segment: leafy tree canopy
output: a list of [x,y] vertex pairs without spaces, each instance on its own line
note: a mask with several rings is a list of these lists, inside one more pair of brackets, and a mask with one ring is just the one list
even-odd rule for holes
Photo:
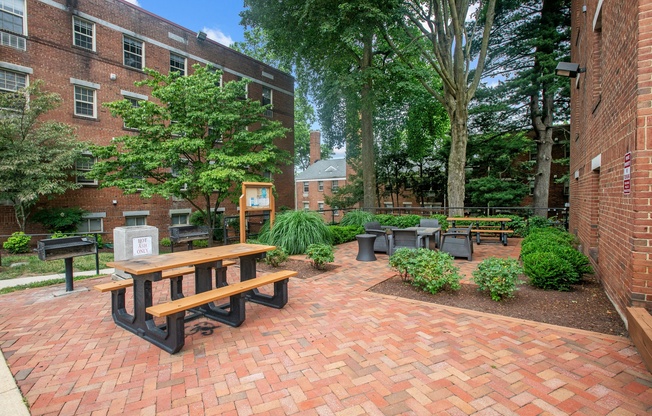
[[56,94],[42,91],[43,82],[38,80],[28,87],[13,93],[0,93],[0,169],[0,200],[9,200],[13,205],[19,229],[23,232],[31,210],[41,197],[47,197],[63,193],[69,189],[74,189],[80,186],[69,178],[76,161],[81,154],[82,144],[77,141],[73,128],[67,124],[42,120],[42,116],[61,105],[61,98]]
[[[135,132],[116,138],[109,146],[95,146],[92,153],[100,159],[88,176],[99,179],[103,187],[116,186],[128,194],[139,192],[143,198],[156,195],[186,199],[197,209],[207,214],[211,208],[216,210],[225,199],[229,198],[235,202],[241,191],[239,184],[246,181],[263,181],[266,172],[280,172],[279,165],[289,163],[289,155],[274,144],[275,140],[283,138],[288,131],[280,123],[263,116],[266,107],[256,100],[244,99],[246,81],[233,81],[220,86],[221,71],[194,65],[194,75],[182,76],[175,72],[165,75],[150,69],[144,70],[150,77],[135,84],[149,87],[157,101],[140,101],[136,107],[126,99],[105,104],[114,116],[121,117],[128,128]],[[206,215],[212,228],[214,216]]]

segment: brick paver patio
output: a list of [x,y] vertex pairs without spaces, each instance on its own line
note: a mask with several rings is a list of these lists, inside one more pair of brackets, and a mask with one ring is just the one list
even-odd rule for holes
[[[247,319],[241,327],[214,326],[206,319],[188,324],[187,334],[202,324],[204,328],[188,335],[183,351],[173,356],[113,324],[110,312],[110,295],[91,291],[53,298],[53,287],[23,291],[0,296],[0,347],[34,415],[106,415],[110,414],[181,415],[317,414],[321,415],[466,414],[501,415],[508,414],[537,415],[542,414],[637,415],[652,414],[652,378],[629,339],[412,301],[371,293],[365,290],[391,276],[384,254],[375,262],[355,262],[356,242],[339,246],[336,253],[337,270],[311,279],[290,280],[290,301],[282,311],[247,303]],[[486,255],[518,256],[518,243],[511,239],[508,247],[493,244],[477,246],[473,262],[458,261],[466,274]],[[158,283],[155,298],[167,298],[167,284]],[[75,283],[76,288],[108,281],[108,277]]]

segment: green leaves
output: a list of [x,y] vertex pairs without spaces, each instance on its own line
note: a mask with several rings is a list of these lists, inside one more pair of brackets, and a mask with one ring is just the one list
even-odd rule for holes
[[57,94],[42,91],[42,82],[37,80],[28,87],[15,93],[0,93],[0,163],[0,200],[10,200],[14,206],[18,226],[22,230],[33,206],[41,197],[64,193],[67,189],[74,189],[81,186],[70,180],[71,172],[82,150],[82,144],[77,141],[73,128],[67,124],[48,121],[41,121],[40,117],[59,106],[61,99]]
[[164,75],[154,70],[146,69],[149,78],[135,84],[151,88],[151,95],[158,100],[142,101],[135,107],[127,99],[105,104],[113,116],[122,118],[128,128],[134,129],[134,133],[115,138],[111,145],[94,147],[93,152],[100,160],[95,164],[89,177],[101,179],[101,187],[117,186],[127,193],[140,192],[142,197],[160,196],[186,199],[205,213],[217,208],[227,197],[235,201],[240,193],[240,184],[244,181],[262,182],[266,172],[280,172],[279,166],[290,162],[289,154],[276,146],[274,141],[285,136],[288,130],[263,115],[266,109],[259,101],[244,99],[247,81],[232,81],[221,86],[221,72],[195,65],[193,74],[188,76]]
[[472,272],[474,282],[478,285],[478,289],[482,291],[489,291],[493,301],[500,301],[509,297],[513,297],[514,293],[517,289],[516,285],[523,283],[519,278],[523,271],[517,259],[507,259],[491,257],[484,260],[479,264],[477,269]]

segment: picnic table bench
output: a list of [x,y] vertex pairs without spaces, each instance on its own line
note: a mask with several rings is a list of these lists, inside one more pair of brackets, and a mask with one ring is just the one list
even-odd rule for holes
[[[287,282],[296,272],[287,270],[256,278],[256,261],[275,247],[261,244],[235,244],[231,245],[161,255],[139,257],[129,260],[106,263],[110,266],[123,270],[131,275],[133,279],[97,285],[96,290],[112,293],[112,315],[116,324],[172,354],[178,352],[184,345],[186,320],[202,316],[233,326],[238,326],[245,320],[244,300],[280,309],[288,302]],[[153,306],[152,291],[152,282],[171,278],[171,301]],[[232,258],[240,258],[240,283],[228,285],[226,279],[226,266],[233,264]],[[183,295],[181,284],[183,276],[194,272],[195,280],[195,295]],[[125,306],[126,290],[133,286],[133,316],[127,312]],[[270,284],[274,285],[274,293],[270,295],[258,292],[258,288]],[[228,304],[217,306],[212,303],[225,298],[231,299]],[[165,324],[156,324],[153,316],[166,318]],[[213,270],[215,270],[215,290],[212,282]],[[186,316],[187,311],[193,312],[191,316]]]
[[[506,229],[506,223],[512,220],[509,218],[500,218],[478,217],[450,217],[446,220],[452,222],[452,227],[455,227],[457,221],[467,221],[472,223],[471,233],[476,235],[476,244],[481,244],[481,235],[497,235],[501,243],[505,246],[507,245],[507,236],[513,233],[513,230]],[[499,222],[501,225],[489,225],[481,226],[480,223],[485,223],[488,222]]]

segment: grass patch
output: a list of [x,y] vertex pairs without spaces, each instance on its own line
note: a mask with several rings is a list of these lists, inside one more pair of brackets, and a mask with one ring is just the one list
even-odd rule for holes
[[[52,274],[65,273],[65,267],[64,260],[40,261],[35,253],[27,255],[16,255],[2,256],[2,267],[0,267],[0,280],[14,279],[20,277],[47,275]],[[73,270],[74,272],[95,270],[95,255],[75,257],[73,261]],[[114,260],[113,253],[100,253],[99,260],[100,269],[106,268],[106,263]],[[26,264],[14,267],[9,267],[16,263],[26,263]]]
[[[53,279],[36,282],[8,287],[4,288],[0,288],[0,295],[10,293],[27,289],[43,287],[65,283],[65,278],[61,278],[57,279]],[[74,277],[72,281],[86,280],[84,279],[95,278],[103,275],[93,275],[91,276],[82,276]]]

